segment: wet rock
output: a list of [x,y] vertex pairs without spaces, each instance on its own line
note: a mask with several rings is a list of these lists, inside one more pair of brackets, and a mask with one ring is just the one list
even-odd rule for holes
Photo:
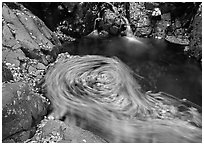
[[[192,3],[187,3],[183,2],[185,3],[166,3],[160,4],[161,10],[162,8],[163,13],[169,13],[170,15],[170,24],[166,29],[166,35],[165,39],[170,42],[173,43],[187,46],[190,42],[192,40],[190,40],[192,36],[190,36],[190,32],[195,30],[197,26],[195,27],[192,25],[193,21],[197,14],[196,13],[196,12],[198,9],[200,3],[199,2],[195,3],[191,2]],[[194,40],[193,40],[193,42],[198,42]],[[183,50],[186,51],[187,49]]]
[[[167,26],[166,28],[165,26],[165,40],[169,41],[169,42],[181,45],[189,45],[189,36],[187,32],[187,29],[183,28],[182,29],[181,22],[181,21],[177,19],[176,19],[174,23],[169,22]],[[172,21],[172,20],[171,16],[169,20]]]
[[191,56],[194,56],[197,60],[201,60],[202,58],[202,9],[201,11],[202,7],[200,4],[200,8],[197,13],[192,24],[192,29],[191,34],[189,48],[190,46],[190,51],[189,51]]
[[40,63],[38,63],[36,67],[38,70],[45,70],[46,68],[46,66],[44,64]]
[[167,18],[167,16],[162,14],[161,10],[159,7],[159,3],[148,3],[150,2],[144,3],[140,2],[138,3],[130,3],[130,15],[131,17],[130,22],[136,26],[135,35],[135,36],[142,37],[149,37],[158,38],[160,39],[165,38],[165,30],[166,28],[169,24]]
[[12,139],[6,139],[1,142],[3,143],[14,143],[16,142]]
[[16,143],[14,142],[22,143],[23,142],[34,135],[36,130],[36,127],[34,127],[30,129],[29,130],[20,132],[13,135],[9,138],[6,138],[4,141],[3,139],[3,143]]
[[[58,34],[61,32],[65,34],[74,38],[80,38],[88,35],[95,30],[99,30],[99,33],[104,31],[111,35],[116,36],[118,36],[121,32],[123,28],[122,27],[123,24],[126,24],[122,18],[123,16],[119,14],[116,8],[113,4],[114,3],[104,2],[106,3],[99,2],[101,3],[74,3],[76,8],[70,11],[73,13],[72,17],[70,16],[66,17],[62,23],[57,27],[57,32]],[[62,34],[58,35],[59,37]]]
[[131,3],[130,4],[130,23],[134,25],[135,25],[135,36],[142,37],[150,37],[162,39],[166,38],[165,39],[170,42],[183,45],[188,45],[189,43],[189,37],[188,32],[190,28],[189,25],[191,23],[196,11],[197,7],[199,3],[167,3],[147,2],[144,3],[142,2],[137,3],[133,2]]
[[53,36],[55,34],[51,32],[45,25],[41,20],[34,15],[27,9],[20,4],[16,3],[4,3],[2,7],[2,12],[3,26],[2,30],[3,34],[3,40],[2,38],[3,46],[3,60],[10,63],[14,64],[18,67],[20,63],[19,59],[24,59],[27,57],[31,59],[36,59],[40,61],[42,63],[46,65],[48,64],[49,60],[46,59],[46,55],[43,50],[51,50],[51,49],[55,44],[60,42],[58,40],[57,42]]
[[22,59],[26,59],[26,57],[24,53],[21,49],[17,49],[13,50],[9,47],[4,47],[3,45],[2,52],[2,60],[15,65],[17,67],[21,66],[20,65],[20,60]]
[[64,122],[57,120],[50,120],[45,118],[41,123],[39,126],[37,131],[33,138],[32,138],[26,142],[39,143],[51,143],[55,142],[66,143],[105,143],[105,141],[99,137],[88,131],[82,129],[74,125],[70,124],[65,124]]
[[104,30],[110,34],[110,35],[117,36],[121,33],[122,30],[121,27],[122,24],[126,24],[125,23],[123,19],[121,19],[121,17],[117,12],[117,11],[115,12],[108,9],[105,11],[106,12],[102,14],[102,21],[100,21],[99,26],[102,30]]
[[20,66],[18,67],[15,66],[15,64],[12,64],[8,62],[4,62],[5,64],[5,65],[11,73],[13,77],[13,80],[10,81],[15,82],[24,82],[28,84],[28,85],[31,89],[36,91],[36,92],[40,90],[41,86],[37,85],[43,78],[45,73],[45,71],[47,68],[47,66],[46,66],[38,61],[39,60],[31,59],[27,59],[29,58],[20,61]]
[[13,80],[13,76],[11,72],[5,64],[6,63],[2,63],[2,82],[4,82],[8,81]]
[[[21,142],[31,136],[26,134],[28,133],[20,133],[23,132],[28,131],[43,118],[41,117],[47,113],[46,109],[48,105],[48,104],[45,99],[38,94],[31,91],[31,90],[28,85],[28,84],[22,82],[18,82],[16,83],[7,83],[3,84],[2,91],[2,139],[12,139],[16,141],[14,142]],[[16,137],[11,137],[14,135]],[[18,135],[15,134],[18,133]]]
[[64,34],[65,34],[74,38],[80,38],[87,35],[92,31],[93,31],[94,25],[94,21],[97,16],[96,3],[84,3],[74,2],[72,3],[62,3],[67,10],[66,15],[61,15],[62,19],[60,24],[58,21],[58,25],[57,30],[59,30]]
[[146,36],[150,35],[150,34],[152,30],[151,26],[151,22],[148,15],[150,15],[149,11],[145,11],[145,3],[141,2],[139,3],[131,2],[130,5],[130,23],[134,25],[135,25],[136,29],[135,31],[135,35],[139,37]]

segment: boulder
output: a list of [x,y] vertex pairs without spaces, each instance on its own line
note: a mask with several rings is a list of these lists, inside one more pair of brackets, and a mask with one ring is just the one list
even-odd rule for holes
[[[46,100],[38,94],[31,91],[31,90],[28,85],[28,84],[22,82],[18,82],[14,83],[7,83],[3,84],[2,91],[2,138],[4,143],[4,139],[10,139],[16,141],[15,138],[17,137],[19,142],[23,141],[30,137],[28,134],[29,134],[32,129],[32,127],[36,125],[42,118],[47,112],[46,107],[47,109],[48,104]],[[26,136],[25,138],[25,132],[23,138],[21,132],[24,132],[27,131]],[[16,133],[20,135],[16,137]],[[22,136],[23,140],[19,140]],[[15,137],[11,137],[14,135]]]
[[64,143],[106,143],[106,141],[90,132],[74,125],[72,123],[68,124],[66,124],[63,122],[59,120],[46,119],[46,117],[41,123],[34,137],[27,141],[27,142],[36,143],[51,143],[55,142]]
[[2,60],[13,64],[18,67],[20,65],[20,61],[26,59],[26,57],[33,59],[39,60],[43,64],[47,65],[50,60],[49,55],[49,54],[45,53],[50,51],[54,45],[60,43],[54,35],[51,30],[47,28],[43,22],[37,17],[34,15],[27,9],[20,4],[18,3],[3,3],[2,10],[2,42],[3,46],[2,50]]

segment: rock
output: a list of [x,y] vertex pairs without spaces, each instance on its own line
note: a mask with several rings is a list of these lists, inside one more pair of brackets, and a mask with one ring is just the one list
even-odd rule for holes
[[8,138],[2,141],[5,143],[8,142],[8,143],[23,142],[29,138],[33,136],[36,130],[36,127],[34,127],[29,130],[20,132],[15,134],[10,137],[12,138]]
[[36,67],[38,70],[45,70],[46,68],[46,66],[44,64],[40,63],[38,63]]
[[4,62],[3,64],[2,62],[2,82],[4,82],[8,81],[13,80],[13,76],[11,72],[7,67]]
[[181,38],[174,36],[166,36],[165,40],[167,40],[169,42],[177,44],[186,46],[189,45],[189,41],[188,38],[185,38],[181,36]]
[[46,114],[47,113],[46,109],[48,105],[48,104],[39,94],[32,92],[28,85],[22,82],[19,82],[15,83],[7,83],[3,85],[2,90],[2,138],[3,140],[8,138],[12,139],[17,140],[11,137],[17,133],[20,135],[19,136],[14,138],[18,138],[22,141],[26,139],[31,136],[25,134],[20,134],[23,131],[29,131],[32,127],[33,126],[41,120],[42,116]]
[[40,125],[36,134],[35,135],[29,142],[36,143],[49,143],[53,142],[68,143],[105,143],[106,141],[97,136],[90,132],[82,129],[74,125],[70,124],[65,124],[64,122],[57,120],[52,120],[44,119]]
[[200,8],[195,16],[194,20],[192,24],[192,29],[191,33],[190,42],[189,47],[190,45],[190,49],[189,51],[191,56],[195,57],[197,60],[201,60],[202,58],[202,12],[201,7],[202,7],[200,4]]
[[6,139],[1,142],[3,143],[14,143],[16,142],[12,139]]
[[148,15],[148,11],[152,11],[151,12],[153,11],[151,10],[146,11],[145,8],[145,3],[142,2],[140,3],[131,2],[130,5],[130,23],[135,25],[136,27],[135,35],[139,37],[144,36],[148,36],[151,32],[151,28],[152,30],[150,23],[151,25],[151,23],[150,19]]
[[9,47],[4,47],[3,45],[2,52],[2,60],[15,65],[17,67],[21,66],[20,65],[20,59],[18,58],[25,59],[26,59],[26,57],[24,53],[21,49],[17,49],[13,50]]
[[33,66],[29,66],[28,69],[28,73],[36,72],[38,70]]
[[49,61],[50,60],[46,60],[46,56],[43,52],[51,50],[51,48],[56,44],[54,43],[59,43],[59,41],[55,41],[56,37],[54,39],[53,35],[54,35],[45,25],[41,20],[20,4],[16,3],[3,3],[2,9],[3,29],[2,27],[3,37],[2,41],[3,43],[3,60],[14,64],[18,67],[20,63],[18,59],[26,59],[24,58],[28,57],[31,59],[36,59],[40,61],[42,63],[46,65]]

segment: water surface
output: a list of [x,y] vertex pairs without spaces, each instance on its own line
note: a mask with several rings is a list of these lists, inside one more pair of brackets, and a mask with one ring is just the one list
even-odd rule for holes
[[169,43],[164,40],[150,39],[131,39],[123,37],[117,38],[102,39],[90,38],[84,38],[66,46],[66,51],[73,55],[89,55],[93,54],[113,57],[116,56],[128,65],[139,76],[135,75],[136,78],[144,91],[148,91],[150,90],[154,92],[162,91],[170,94],[175,96],[179,98],[185,98],[201,106],[202,104],[202,72],[201,65],[196,61],[187,57],[183,52],[183,46],[173,44]]

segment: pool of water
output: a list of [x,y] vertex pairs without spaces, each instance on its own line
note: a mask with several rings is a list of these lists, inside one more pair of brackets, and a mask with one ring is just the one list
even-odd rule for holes
[[178,98],[185,98],[201,106],[202,104],[202,70],[201,66],[196,60],[190,59],[185,55],[183,54],[183,50],[182,46],[169,43],[164,40],[146,39],[134,39],[126,37],[116,37],[114,38],[104,39],[88,38],[84,38],[75,42],[66,44],[64,50],[68,52],[73,55],[88,55],[94,54],[113,57],[115,56],[119,58],[124,62],[137,74],[135,76],[144,91],[148,91],[150,90],[154,92],[162,91],[168,93],[177,97]]

